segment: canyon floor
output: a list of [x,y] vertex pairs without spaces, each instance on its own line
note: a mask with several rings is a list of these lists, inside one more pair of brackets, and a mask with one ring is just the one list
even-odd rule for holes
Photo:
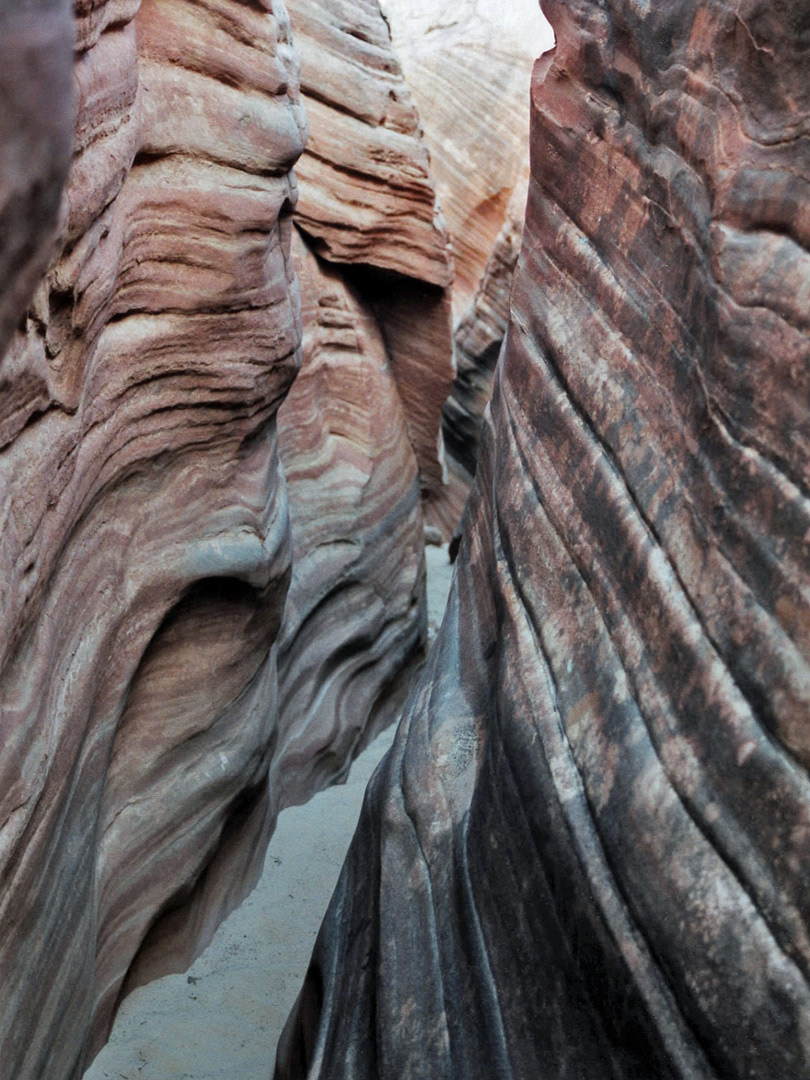
[[[284,1023],[298,994],[316,937],[352,837],[368,780],[393,739],[394,727],[381,734],[353,765],[347,783],[322,792],[305,805],[283,811],[269,848],[261,882],[243,904],[221,925],[211,944],[186,974],[168,976],[133,992],[121,1006],[110,1040],[85,1075],[85,1080],[268,1080],[272,1073],[276,1046]],[[432,639],[440,625],[453,573],[445,547],[427,547],[429,632]]]

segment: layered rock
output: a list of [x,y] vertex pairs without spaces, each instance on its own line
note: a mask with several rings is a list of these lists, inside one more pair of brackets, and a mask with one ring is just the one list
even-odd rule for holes
[[510,289],[524,218],[529,169],[528,134],[528,100],[531,69],[536,57],[553,45],[553,33],[536,0],[520,0],[505,7],[497,0],[453,0],[438,9],[433,0],[382,0],[392,27],[392,36],[423,121],[437,193],[447,221],[455,256],[453,296],[457,376],[443,415],[443,433],[447,456],[447,485],[431,508],[431,519],[447,538],[459,521],[469,491],[478,451],[478,429],[491,393],[494,365],[505,333]]
[[409,435],[416,454],[426,505],[442,497],[445,475],[440,413],[454,379],[452,321],[448,289],[453,279],[453,263],[447,232],[439,209],[419,117],[403,77],[378,0],[294,0],[289,6],[296,44],[302,56],[302,88],[307,110],[310,135],[307,153],[299,165],[300,198],[295,220],[311,249],[324,260],[344,267],[348,283],[374,308],[399,391]]
[[[304,143],[297,68],[284,7],[274,0],[249,5],[231,0],[113,0],[76,4],[75,83],[78,113],[58,251],[4,359],[0,465],[0,585],[4,618],[0,639],[0,1060],[8,1080],[79,1077],[91,1050],[102,1042],[122,992],[158,971],[185,964],[253,883],[279,798],[266,784],[276,737],[276,641],[290,570],[289,523],[276,446],[275,413],[298,367],[300,330],[289,244],[295,186],[290,170]],[[3,265],[28,263],[26,283],[41,262],[40,228],[20,242],[18,230],[48,223],[56,206],[71,74],[56,36],[73,29],[56,15],[54,36],[28,3],[23,16],[0,19],[3,91],[27,126],[0,119],[6,165],[11,130],[20,198],[9,202],[5,168],[0,208],[15,227],[2,233]],[[3,296],[4,329],[25,301],[21,287]]]
[[372,781],[363,815],[277,1062],[278,1078],[498,1077],[809,1078],[810,944],[808,939],[810,616],[807,293],[810,287],[808,26],[804,4],[683,0],[667,5],[553,0],[545,5],[559,40],[553,63],[536,68],[532,110],[533,175],[512,313],[445,624],[387,759]]
[[442,287],[450,285],[453,275],[446,230],[438,210],[428,154],[418,116],[391,41],[389,29],[376,0],[292,0],[289,10],[302,67],[302,90],[306,102],[310,132],[307,154],[299,166],[300,198],[295,220],[313,243],[318,254],[336,263],[378,267]]
[[457,538],[460,534],[462,516],[476,470],[483,417],[491,396],[495,366],[500,355],[509,320],[512,283],[521,243],[527,186],[521,183],[516,188],[508,207],[505,221],[486,267],[478,290],[469,309],[457,325],[454,337],[457,372],[451,392],[442,410],[442,431],[447,454],[448,480],[436,515],[441,517],[444,533],[453,535],[451,557],[455,554]]
[[398,717],[417,662],[422,660],[426,629],[423,542],[419,473],[393,371],[373,308],[347,283],[341,270],[316,258],[296,234],[293,245],[300,285],[304,333],[302,367],[279,413],[280,450],[289,492],[293,542],[293,572],[279,645],[280,718],[276,784],[283,802],[303,802],[314,790],[342,776],[351,759],[374,734]]
[[[528,101],[531,70],[535,59],[554,44],[552,32],[540,9],[539,0],[514,0],[507,6],[499,0],[448,0],[439,8],[434,0],[382,0],[402,67],[417,106],[431,157],[431,170],[455,254],[454,306],[457,320],[464,316],[474,299],[503,225],[514,190],[528,181]],[[518,208],[519,224],[523,219],[525,205]]]
[[295,258],[301,282],[304,329],[302,370],[281,412],[280,447],[291,500],[294,566],[279,655],[281,717],[278,782],[286,798],[302,801],[317,784],[342,777],[350,758],[382,726],[395,720],[424,651],[426,629],[422,505],[440,497],[444,481],[440,415],[453,378],[450,297],[452,262],[416,113],[376,0],[293,0],[290,9],[296,44],[302,54],[302,83],[310,130],[309,148],[297,168],[300,181]]

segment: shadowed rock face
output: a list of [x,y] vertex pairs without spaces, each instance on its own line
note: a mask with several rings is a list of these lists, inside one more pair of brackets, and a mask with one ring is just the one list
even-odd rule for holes
[[304,331],[302,369],[280,412],[280,450],[290,496],[293,543],[293,574],[279,647],[280,727],[275,772],[282,798],[302,802],[316,786],[342,776],[351,757],[379,728],[395,719],[423,654],[426,633],[422,502],[442,491],[441,409],[452,379],[452,340],[449,289],[452,268],[447,235],[439,216],[420,125],[376,0],[293,0],[290,9],[296,45],[302,53],[302,87],[309,116],[310,145],[297,170],[301,182],[293,254],[300,278]]
[[498,0],[449,0],[438,9],[435,0],[382,0],[392,27],[392,36],[420,113],[431,154],[431,170],[452,242],[456,272],[453,286],[454,338],[457,374],[441,420],[446,456],[445,485],[440,496],[428,506],[429,519],[448,539],[458,524],[474,476],[481,419],[491,394],[493,370],[506,329],[512,279],[520,245],[529,173],[528,104],[531,70],[536,57],[553,45],[553,34],[536,0],[514,0],[506,6]]
[[495,367],[500,354],[509,321],[512,284],[521,243],[526,201],[526,185],[519,184],[507,208],[506,217],[485,270],[478,290],[468,310],[457,326],[454,337],[457,372],[451,392],[443,407],[442,418],[443,437],[447,452],[448,480],[442,501],[438,509],[445,532],[452,533],[451,558],[461,530],[461,518],[476,470],[483,417],[491,396]]
[[559,40],[553,64],[536,68],[532,112],[532,182],[513,307],[447,617],[389,755],[372,781],[364,812],[278,1059],[277,1078],[556,1078],[765,1080],[809,1077],[810,723],[808,375],[810,30],[805,3],[682,1],[666,5],[553,1],[544,5]]
[[447,231],[437,204],[427,147],[423,139],[419,118],[391,43],[389,28],[376,0],[292,0],[289,6],[295,41],[302,57],[302,90],[307,110],[310,136],[307,152],[297,168],[301,191],[295,220],[310,249],[331,264],[342,266],[349,286],[373,309],[397,385],[408,434],[416,455],[426,510],[443,496],[445,474],[441,413],[454,377],[450,287],[453,277],[453,262]]
[[[266,781],[276,739],[276,639],[290,572],[289,522],[276,445],[275,413],[298,367],[300,327],[289,245],[295,189],[290,169],[304,146],[296,61],[282,3],[226,0],[114,0],[76,4],[76,125],[58,251],[2,362],[0,481],[0,699],[0,1061],[8,1080],[79,1077],[88,1054],[102,1042],[122,991],[158,972],[185,964],[256,878],[278,801]],[[15,20],[0,16],[3,93],[20,115],[0,119],[4,167],[0,208],[19,231],[2,233],[4,257],[22,264],[50,226],[67,135],[60,97],[68,102],[70,27],[59,14],[42,22],[33,3]],[[9,202],[5,161],[9,152],[34,172],[10,172],[21,196]],[[23,287],[3,295],[3,320],[18,318]],[[43,259],[36,253],[25,270],[26,281]],[[30,80],[7,86],[9,70]],[[68,54],[56,40],[66,27]]]
[[[68,0],[31,0],[23,4],[0,8],[0,146],[0,356],[4,350],[46,264],[56,227],[60,196],[69,163],[73,121],[71,82],[73,29]],[[41,406],[43,397],[36,376],[21,383],[0,370],[2,404],[1,439],[10,437],[7,432],[23,426],[31,413]]]
[[293,540],[293,572],[279,645],[280,723],[276,784],[284,803],[305,801],[314,790],[339,777],[362,746],[382,728],[398,718],[417,660],[423,660],[426,629],[424,547],[418,466],[408,433],[397,385],[373,308],[346,282],[341,270],[316,258],[296,232],[293,247],[300,285],[304,331],[302,368],[279,413],[280,450],[289,492]]

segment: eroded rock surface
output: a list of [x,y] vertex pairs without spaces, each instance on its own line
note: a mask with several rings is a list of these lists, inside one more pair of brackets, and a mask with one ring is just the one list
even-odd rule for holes
[[536,57],[553,46],[553,33],[536,0],[518,0],[505,6],[497,0],[452,0],[438,8],[433,0],[382,0],[392,27],[392,36],[424,125],[438,197],[447,221],[455,260],[453,299],[457,375],[442,417],[447,470],[442,495],[430,504],[429,519],[448,538],[458,524],[474,475],[481,419],[491,394],[493,369],[506,329],[509,295],[521,237],[529,172],[528,100],[531,71]]
[[445,479],[441,411],[454,377],[450,287],[454,273],[449,237],[437,203],[428,153],[417,112],[392,45],[388,25],[376,0],[294,0],[289,4],[296,45],[302,56],[302,89],[307,110],[310,135],[307,153],[298,167],[300,197],[295,221],[312,250],[329,262],[343,267],[348,282],[375,310],[394,375],[416,457],[426,504],[441,497]]
[[421,136],[419,118],[391,43],[390,33],[377,0],[294,0],[288,5],[302,65],[302,87],[311,129],[308,150],[298,169],[301,191],[296,220],[321,254],[332,262],[385,268],[444,288],[451,283],[453,274],[446,229],[438,211],[427,148]]
[[293,248],[300,284],[304,333],[302,368],[279,414],[280,449],[289,493],[293,540],[293,572],[279,645],[280,716],[277,785],[284,802],[303,802],[314,790],[339,777],[359,750],[378,730],[397,719],[417,662],[423,658],[426,623],[422,514],[418,464],[409,437],[396,381],[374,310],[345,280],[341,270],[315,257],[296,233]]
[[313,785],[341,776],[354,752],[383,725],[395,720],[424,651],[426,628],[423,541],[423,504],[444,490],[441,408],[451,386],[453,348],[449,288],[453,270],[447,235],[440,216],[419,121],[376,0],[293,0],[290,9],[296,44],[302,55],[302,85],[309,118],[310,146],[298,167],[300,188],[294,255],[301,283],[304,331],[302,370],[280,413],[280,448],[290,494],[294,552],[292,581],[280,644],[279,786],[297,802],[306,798]]
[[295,569],[281,643],[282,760],[288,754],[291,768],[280,767],[280,783],[299,787],[297,761],[314,751],[318,775],[338,777],[347,765],[339,747],[359,748],[378,727],[395,719],[424,651],[426,629],[423,542],[423,508],[443,495],[445,475],[440,415],[454,378],[450,287],[453,271],[449,240],[439,211],[421,126],[377,0],[292,0],[290,11],[296,43],[302,54],[302,87],[310,130],[309,149],[299,165],[300,195],[295,221],[300,237],[295,246],[301,282],[305,332],[303,369],[282,411],[281,449],[291,496]]
[[[424,126],[425,139],[431,155],[431,170],[455,254],[454,306],[458,320],[472,303],[503,224],[514,190],[528,179],[528,105],[530,74],[535,59],[553,44],[553,36],[537,0],[513,0],[507,5],[498,0],[448,0],[440,6],[433,0],[380,0],[391,24],[393,41]],[[522,225],[525,205],[518,209]]]
[[559,40],[553,63],[536,68],[532,110],[532,182],[512,313],[445,624],[384,766],[372,780],[363,816],[278,1057],[278,1080],[492,1077],[760,1080],[809,1077],[810,722],[808,381],[810,30],[805,3],[682,1],[667,5],[551,0],[544,5]]
[[508,206],[505,220],[485,269],[479,288],[469,308],[456,327],[454,339],[457,372],[451,392],[442,410],[442,428],[447,457],[447,483],[436,514],[441,517],[444,533],[459,535],[463,513],[477,466],[483,417],[491,396],[495,367],[501,352],[509,320],[512,285],[521,243],[528,185],[521,183],[515,190]]
[[[3,105],[3,175],[0,208],[18,227],[54,217],[60,167],[71,134],[63,122],[71,77],[77,92],[74,150],[57,252],[2,362],[0,481],[0,584],[4,622],[0,631],[0,1061],[7,1080],[79,1078],[89,1053],[103,1041],[121,993],[136,982],[189,959],[256,878],[278,799],[266,783],[276,737],[276,639],[290,572],[289,523],[276,446],[275,413],[298,367],[300,330],[289,244],[295,186],[290,170],[304,143],[297,64],[282,3],[203,0],[83,1],[76,4],[76,56],[72,74],[67,64],[72,29],[58,9],[49,22],[29,3],[18,17],[0,15]],[[2,233],[3,258],[26,264],[25,283],[42,265],[40,229],[31,240]],[[14,204],[7,196],[7,154],[30,165],[38,185]],[[23,285],[3,295],[3,329],[25,301]]]

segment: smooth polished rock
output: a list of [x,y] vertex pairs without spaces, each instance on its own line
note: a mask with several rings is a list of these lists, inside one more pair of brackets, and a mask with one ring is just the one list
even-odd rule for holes
[[445,622],[388,756],[371,782],[363,815],[277,1058],[277,1080],[509,1078],[645,1080],[806,1080],[810,1075],[810,878],[810,554],[810,343],[808,339],[810,43],[806,4],[691,0],[656,6],[627,0],[546,0],[558,43],[555,57],[535,68],[532,111],[532,183],[508,330]]

